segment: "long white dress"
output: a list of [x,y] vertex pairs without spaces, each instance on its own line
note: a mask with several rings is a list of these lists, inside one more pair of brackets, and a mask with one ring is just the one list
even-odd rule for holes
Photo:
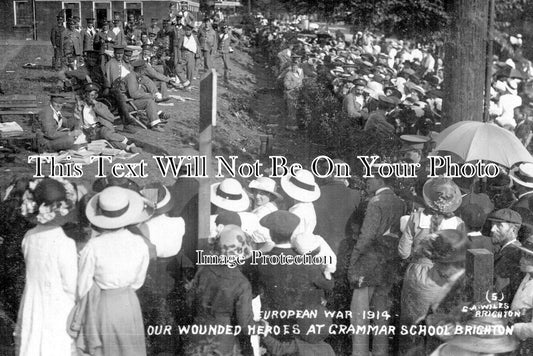
[[26,283],[19,310],[16,333],[20,338],[20,356],[71,356],[73,340],[67,333],[67,318],[75,303],[75,298],[78,268],[77,263],[77,253],[74,240],[67,237],[61,227],[39,225],[27,232],[22,242],[22,249],[26,266]]

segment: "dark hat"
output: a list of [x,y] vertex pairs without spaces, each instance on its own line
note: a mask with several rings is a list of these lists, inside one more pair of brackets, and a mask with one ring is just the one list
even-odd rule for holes
[[390,86],[386,86],[388,87],[384,87],[384,92],[391,91],[390,96],[394,96],[400,99],[404,96],[402,94],[396,87]]
[[185,25],[185,30],[193,30],[193,26],[189,25],[191,24],[186,24],[188,25]]
[[109,21],[105,20],[103,21],[102,22],[102,26],[104,26],[109,25]]
[[466,235],[458,230],[452,229],[436,231],[437,237],[432,241],[430,251],[430,259],[434,262],[446,263],[461,262],[466,260],[467,241]]
[[224,211],[217,215],[215,219],[215,223],[218,227],[219,224],[226,225],[235,225],[241,227],[242,225],[242,221],[239,214],[237,212],[229,211]]
[[290,238],[292,234],[300,222],[300,218],[296,215],[287,211],[279,210],[269,214],[265,216],[260,220],[260,224],[268,229],[272,232],[274,232],[286,238]]
[[141,68],[146,66],[146,62],[142,59],[138,59],[136,60],[132,63],[130,64],[134,67],[132,68]]
[[143,50],[146,49],[150,50],[152,49],[152,45],[147,43],[146,43],[141,46]]
[[93,18],[86,18],[86,20],[87,24],[92,23],[96,22],[95,21],[95,19]]
[[459,208],[458,214],[464,222],[467,227],[476,230],[480,230],[485,223],[487,216],[483,209],[480,205],[476,204],[467,204]]
[[361,86],[366,87],[367,83],[367,81],[365,79],[360,78],[353,80],[354,87],[355,86]]
[[400,99],[394,96],[389,96],[381,95],[381,93],[378,97],[378,100],[383,103],[387,104],[392,107],[397,105],[400,103]]
[[163,19],[162,22],[162,24],[168,24],[169,22],[169,20],[167,19]]
[[130,46],[126,46],[124,50],[125,55],[126,53],[126,52],[131,55],[135,49],[136,48],[134,48]]
[[506,208],[495,211],[488,216],[487,220],[495,222],[504,222],[519,225],[523,224],[522,223],[522,219],[519,213],[513,210]]
[[156,209],[154,213],[156,215],[160,215],[164,214],[168,212],[174,207],[175,201],[174,197],[166,186],[159,182],[154,182],[144,186],[140,193],[147,199],[154,204]]
[[66,190],[62,183],[54,179],[47,177],[38,183],[33,192],[35,203],[39,206],[42,204],[49,205],[55,202],[58,202],[66,199]]
[[118,186],[123,188],[132,190],[138,192],[141,190],[138,184],[132,180],[124,177],[120,178],[111,176],[107,177],[99,178],[95,180],[92,186],[92,190],[97,193],[100,192],[106,188],[112,186]]
[[158,20],[158,18],[152,18],[151,21],[153,22],[157,22]]
[[85,85],[84,90],[84,91],[88,93],[88,92],[95,91],[99,92],[100,91],[100,87],[95,83],[89,83]]
[[400,138],[403,144],[402,148],[400,149],[401,151],[412,150],[418,150],[418,149],[422,150],[424,147],[425,143],[429,142],[430,138],[425,136],[417,135],[401,135]]
[[53,101],[60,103],[65,103],[67,99],[67,98],[64,94],[58,93],[52,93],[50,96],[51,100],[55,100]]
[[113,47],[114,52],[117,53],[124,53],[125,46],[121,45],[117,45]]
[[151,35],[156,36],[157,36],[157,33],[153,31],[149,31],[148,34],[149,36],[153,36]]
[[113,21],[114,25],[115,23],[119,23],[122,21],[120,19],[117,18],[113,19],[112,23]]

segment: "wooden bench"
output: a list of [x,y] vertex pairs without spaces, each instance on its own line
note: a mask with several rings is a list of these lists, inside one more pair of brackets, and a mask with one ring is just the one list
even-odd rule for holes
[[[25,95],[16,94],[10,95],[0,96],[0,122],[4,122],[4,116],[12,115],[21,116],[29,116],[31,120],[30,125],[32,125],[39,111],[36,95]],[[35,150],[37,149],[37,142],[35,133],[26,130],[21,134],[16,136],[6,137],[0,137],[0,141],[4,142],[8,145],[13,145],[15,141],[31,142],[31,148]]]
[[13,95],[0,96],[0,122],[3,122],[3,116],[9,115],[30,116],[33,120],[36,114],[37,115],[39,110],[38,108],[37,99],[35,95],[22,95],[17,94]]

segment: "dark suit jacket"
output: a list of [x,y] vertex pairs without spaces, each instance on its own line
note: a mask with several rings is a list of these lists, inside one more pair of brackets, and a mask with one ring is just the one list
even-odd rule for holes
[[124,79],[126,87],[126,92],[128,97],[135,100],[142,99],[153,99],[153,95],[150,93],[148,93],[141,89],[143,86],[140,85],[137,75],[133,72],[130,72]]
[[82,31],[83,37],[83,50],[86,51],[93,50],[94,48],[94,41],[96,37],[98,31],[95,29],[93,29],[95,35],[91,35],[88,30],[89,29],[85,29]]
[[533,194],[527,194],[518,200],[514,202],[511,206],[511,209],[516,208],[523,208],[530,209],[530,202],[533,198]]
[[38,117],[37,121],[34,125],[34,130],[43,134],[44,138],[53,140],[68,135],[68,131],[60,131],[61,128],[74,129],[75,124],[73,121],[63,117],[62,126],[58,130],[58,125],[56,120],[54,118],[53,110],[50,105],[48,105],[40,111]]
[[[333,288],[333,280],[326,280],[319,267],[315,265],[303,265],[259,264],[257,267],[257,278],[255,279],[259,284],[259,290],[262,295],[262,309],[267,310],[312,309],[319,305],[324,294],[323,290]],[[297,256],[298,254],[291,249],[285,249],[274,247],[267,255],[288,255]]]
[[[405,213],[405,203],[390,189],[386,189],[373,196],[368,204],[361,229],[352,253],[348,274],[348,279],[352,285],[357,286],[379,285],[387,280],[392,282],[390,273],[392,273],[395,265],[393,262],[399,258],[397,251],[397,243],[399,242],[400,226],[400,217]],[[387,244],[396,242],[396,248],[392,245]],[[397,237],[387,237],[391,234],[395,234]],[[361,279],[363,284],[357,285]],[[382,263],[385,261],[389,261],[389,263]]]
[[502,290],[497,292],[503,292],[504,296],[504,301],[510,303],[523,278],[523,272],[520,271],[519,263],[521,256],[521,251],[511,245],[509,245],[499,251],[494,256],[494,277],[509,278],[509,284]]
[[314,204],[317,219],[317,223],[315,228],[314,233],[323,237],[328,243],[336,254],[338,254],[338,248],[342,240],[347,237],[350,230],[350,218],[358,206],[361,198],[358,191],[348,188],[340,181],[333,181],[321,186],[321,196]]

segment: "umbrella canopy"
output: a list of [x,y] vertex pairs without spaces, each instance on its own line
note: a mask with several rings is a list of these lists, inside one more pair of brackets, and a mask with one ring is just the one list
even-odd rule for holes
[[448,151],[456,154],[466,162],[472,161],[483,160],[491,161],[502,165],[509,168],[518,163],[525,162],[533,162],[533,158],[527,150],[513,133],[494,124],[475,121],[461,121],[443,130],[436,139],[436,150],[443,151]]

